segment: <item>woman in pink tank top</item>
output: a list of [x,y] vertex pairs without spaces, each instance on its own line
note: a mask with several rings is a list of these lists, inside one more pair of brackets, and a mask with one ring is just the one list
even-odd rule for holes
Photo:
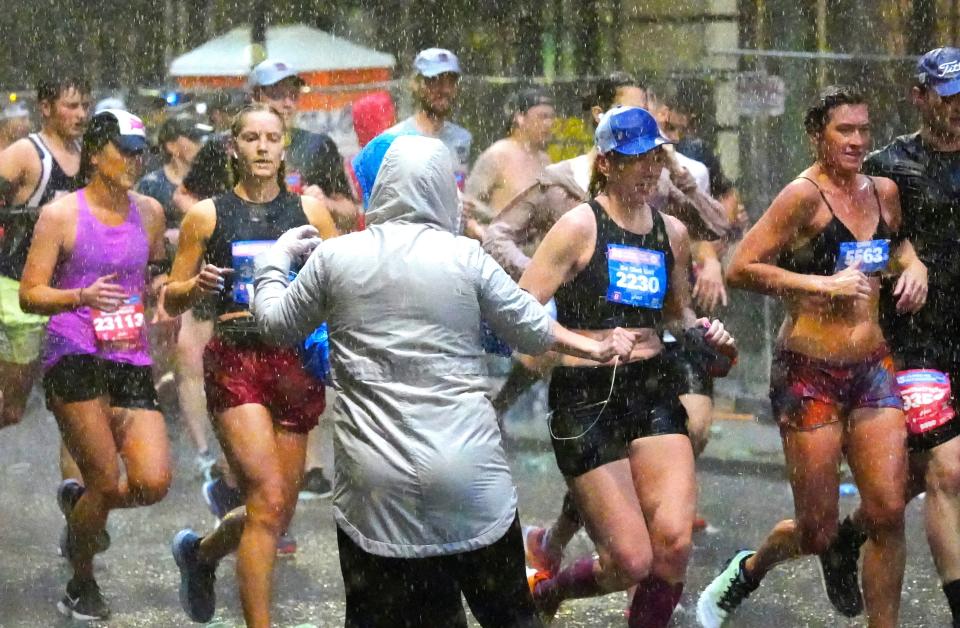
[[74,570],[58,609],[66,615],[79,620],[105,619],[110,613],[93,575],[93,556],[110,544],[105,528],[109,510],[155,503],[165,495],[171,479],[169,445],[152,378],[151,361],[147,348],[144,303],[149,291],[148,269],[161,270],[165,265],[163,210],[155,200],[130,192],[141,174],[145,135],[141,120],[125,111],[107,110],[94,116],[82,139],[81,174],[87,186],[42,208],[24,270],[19,296],[24,311],[50,315],[42,359],[47,406],[56,417],[64,443],[80,469],[84,484],[70,478],[61,484],[56,498],[67,521],[60,548]]

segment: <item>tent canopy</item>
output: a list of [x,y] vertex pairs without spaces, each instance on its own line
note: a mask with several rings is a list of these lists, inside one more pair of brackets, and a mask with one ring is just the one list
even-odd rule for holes
[[[393,55],[368,48],[320,30],[300,24],[269,26],[265,35],[268,58],[282,60],[297,72],[311,88],[343,87],[351,93],[334,94],[327,90],[310,90],[301,100],[300,106],[304,109],[334,109],[365,94],[373,87],[382,87],[382,83],[390,80],[395,62]],[[241,88],[245,86],[253,54],[250,27],[245,26],[234,29],[174,59],[168,72],[183,89]]]

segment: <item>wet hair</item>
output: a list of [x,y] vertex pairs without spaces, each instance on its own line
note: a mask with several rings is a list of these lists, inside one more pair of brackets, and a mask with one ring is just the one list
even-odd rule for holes
[[79,173],[80,180],[89,183],[94,170],[92,159],[94,155],[99,154],[109,142],[120,135],[119,123],[114,115],[108,112],[102,112],[92,117],[80,141],[81,149]]
[[505,134],[511,134],[516,128],[516,119],[518,115],[524,115],[532,108],[539,105],[547,105],[554,106],[554,101],[550,94],[544,89],[536,87],[529,87],[513,93],[509,96],[504,106],[504,112],[506,119],[505,130]]
[[[598,155],[593,164],[588,189],[590,197],[595,197],[606,190],[607,183],[607,176],[599,169],[599,160],[601,155]],[[664,150],[662,146],[659,146],[641,155],[624,155],[615,151],[611,151],[602,155],[605,158],[615,167],[621,163],[630,160],[647,157],[663,158]]]
[[647,86],[633,75],[618,70],[601,79],[597,82],[593,91],[584,101],[584,110],[587,111],[596,106],[600,107],[603,112],[610,109],[616,101],[618,91],[624,87],[635,87],[647,91]]
[[809,135],[817,135],[823,132],[829,122],[830,112],[837,107],[844,105],[856,105],[865,104],[866,100],[862,93],[852,87],[844,85],[832,85],[823,89],[814,105],[807,109],[804,119],[804,128]]
[[56,76],[46,77],[37,81],[37,99],[38,103],[46,102],[53,103],[65,92],[71,89],[75,89],[82,94],[90,94],[91,90],[90,85],[87,80],[80,76],[74,75]]
[[225,139],[212,139],[202,146],[188,172],[182,180],[182,185],[187,192],[199,199],[211,198],[227,191],[231,186],[232,182],[229,167],[229,159]]
[[[286,124],[282,115],[277,109],[265,103],[257,102],[253,102],[244,106],[236,115],[231,123],[230,132],[231,138],[236,142],[244,127],[244,120],[247,115],[252,113],[265,112],[270,113],[276,117],[281,123],[281,129],[284,134],[286,133]],[[233,177],[234,182],[239,181],[241,173],[239,158],[234,154],[229,157],[229,170]],[[282,191],[286,189],[285,176],[285,166],[282,160],[277,173],[278,183]]]

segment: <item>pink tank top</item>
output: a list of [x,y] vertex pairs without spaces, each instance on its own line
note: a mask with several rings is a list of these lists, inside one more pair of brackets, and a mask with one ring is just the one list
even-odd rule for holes
[[66,260],[58,264],[52,283],[53,287],[63,289],[87,288],[101,276],[118,273],[112,283],[120,284],[131,299],[117,312],[101,312],[85,307],[51,316],[48,324],[42,362],[43,369],[48,370],[64,355],[93,355],[107,360],[141,366],[150,366],[143,306],[146,283],[146,270],[149,259],[149,241],[136,205],[131,198],[126,220],[118,226],[107,226],[94,217],[85,199],[85,190],[77,190],[78,210],[74,250]]

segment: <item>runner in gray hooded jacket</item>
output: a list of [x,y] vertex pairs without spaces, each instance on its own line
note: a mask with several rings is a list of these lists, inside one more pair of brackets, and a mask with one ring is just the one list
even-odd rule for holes
[[634,334],[618,328],[601,342],[572,333],[553,321],[542,306],[517,286],[477,242],[458,235],[460,211],[450,153],[438,139],[401,135],[387,151],[372,192],[366,230],[320,244],[289,288],[288,271],[295,258],[315,246],[310,228],[289,231],[257,264],[255,311],[263,331],[279,342],[298,342],[326,319],[329,326],[332,365],[338,390],[335,430],[336,483],[334,506],[347,599],[347,625],[421,625],[465,625],[459,600],[461,590],[483,626],[538,626],[524,576],[522,544],[517,520],[517,499],[486,384],[479,320],[485,319],[499,338],[528,355],[553,349],[606,362],[627,355],[634,342]]

